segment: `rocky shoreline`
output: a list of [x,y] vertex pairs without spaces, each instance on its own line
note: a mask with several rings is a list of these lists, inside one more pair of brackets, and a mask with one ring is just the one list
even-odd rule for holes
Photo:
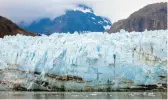
[[[129,87],[129,84],[133,84],[130,82],[123,82],[128,85],[128,87],[118,88],[112,88],[112,86],[113,84],[102,84],[99,86],[89,86],[85,85],[84,88],[79,89],[75,88],[73,89],[72,87],[71,89],[66,87],[66,82],[70,82],[72,83],[74,82],[79,84],[88,83],[81,78],[82,77],[72,76],[60,76],[48,74],[45,75],[45,79],[44,80],[40,79],[40,73],[36,72],[27,72],[16,69],[6,69],[4,70],[0,70],[0,74],[1,78],[0,83],[0,91],[48,91],[53,92],[51,91],[64,92],[142,92],[146,91],[163,92],[167,92],[167,86],[168,84],[162,83],[158,84],[144,85],[145,84],[140,85],[136,85]],[[61,85],[55,84],[52,83],[59,83],[60,81]],[[100,88],[98,87],[102,86],[104,85],[104,88]],[[164,77],[164,81],[166,77]],[[30,87],[31,84],[31,89]],[[29,79],[28,77],[29,75]],[[7,78],[8,76],[8,80]],[[26,77],[28,78],[25,78]]]

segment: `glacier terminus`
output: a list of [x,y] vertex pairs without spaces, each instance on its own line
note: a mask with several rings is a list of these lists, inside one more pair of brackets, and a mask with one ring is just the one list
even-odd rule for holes
[[0,90],[20,89],[33,90],[64,90],[71,91],[110,90],[116,90],[124,88],[138,88],[141,86],[154,85],[162,87],[163,84],[167,84],[167,30],[160,30],[156,31],[134,32],[129,33],[124,31],[113,34],[95,32],[80,34],[77,33],[73,34],[60,33],[55,33],[49,36],[45,35],[32,37],[33,36],[24,36],[20,35],[14,36],[6,36],[0,40],[0,84]]

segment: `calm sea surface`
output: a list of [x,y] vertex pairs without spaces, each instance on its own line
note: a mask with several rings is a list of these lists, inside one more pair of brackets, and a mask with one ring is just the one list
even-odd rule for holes
[[22,91],[24,92],[4,91],[1,91],[0,94],[0,99],[166,99],[167,97],[167,92],[26,92]]

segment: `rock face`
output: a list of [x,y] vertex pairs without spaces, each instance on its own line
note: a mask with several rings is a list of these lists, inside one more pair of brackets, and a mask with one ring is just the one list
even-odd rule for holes
[[51,34],[55,32],[62,33],[66,33],[68,32],[73,33],[77,31],[78,32],[84,32],[88,31],[93,32],[103,32],[107,29],[105,28],[108,27],[110,28],[111,24],[111,21],[104,17],[95,15],[95,14],[92,8],[89,7],[84,5],[79,5],[75,8],[71,10],[67,10],[65,14],[61,16],[55,18],[54,20],[50,20],[50,18],[42,18],[41,20],[37,21],[35,21],[29,25],[26,26],[22,24],[19,24],[19,26],[26,30],[30,31],[30,32],[46,34]]
[[2,38],[6,35],[15,35],[19,33],[20,34],[26,35],[29,36],[35,36],[35,34],[28,32],[24,30],[15,24],[11,21],[1,16],[0,17],[0,38]]
[[132,14],[126,19],[121,20],[113,24],[110,30],[108,30],[109,33],[113,33],[118,32],[122,29],[123,29],[129,32],[134,31],[141,32],[147,30],[145,29],[150,30],[158,30],[165,29],[163,30],[167,29],[167,3],[154,3],[156,4],[152,4],[148,5]]

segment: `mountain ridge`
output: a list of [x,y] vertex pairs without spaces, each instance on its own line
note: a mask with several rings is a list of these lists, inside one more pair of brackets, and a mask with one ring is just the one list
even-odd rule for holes
[[10,20],[2,16],[0,16],[0,38],[2,38],[7,35],[15,35],[20,34],[28,36],[36,36],[36,34],[26,31],[25,30],[21,28]]
[[118,32],[122,29],[126,30],[126,31],[130,32],[134,31],[141,32],[145,31],[146,29],[149,30],[158,30],[165,29],[163,30],[167,29],[167,3],[165,2],[161,2],[163,3],[158,3],[150,4],[133,13],[126,19],[119,20],[118,22],[114,23],[110,29],[111,30],[107,30],[107,32],[112,33]]

